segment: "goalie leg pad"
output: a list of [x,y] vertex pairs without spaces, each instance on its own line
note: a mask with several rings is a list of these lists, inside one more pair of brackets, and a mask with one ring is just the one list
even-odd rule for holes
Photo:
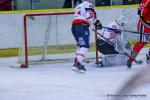
[[127,61],[127,59],[128,59],[126,55],[122,54],[111,54],[109,55],[103,55],[102,58],[102,63],[104,67],[107,66],[105,67],[111,66],[109,67],[114,66],[122,66],[126,65]]
[[97,49],[98,47],[99,52],[105,55],[112,54],[118,54],[118,53],[115,49],[115,47],[105,41],[101,39],[97,39],[96,43]]

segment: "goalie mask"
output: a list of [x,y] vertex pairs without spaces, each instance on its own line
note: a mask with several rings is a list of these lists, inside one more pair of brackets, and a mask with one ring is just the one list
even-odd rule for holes
[[124,26],[126,23],[126,18],[122,15],[121,15],[116,19],[116,23],[120,26]]

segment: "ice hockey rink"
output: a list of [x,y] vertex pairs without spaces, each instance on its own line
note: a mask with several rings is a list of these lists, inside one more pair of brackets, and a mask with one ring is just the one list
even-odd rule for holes
[[[87,70],[86,74],[80,74],[71,70],[72,62],[64,63],[47,64],[37,65],[32,65],[28,68],[24,68],[12,67],[12,64],[16,62],[17,58],[1,58],[0,61],[0,100],[111,100],[117,95],[117,91],[133,76],[141,70],[146,65],[144,59],[145,61],[145,57],[146,49],[144,49],[138,58],[142,59],[145,63],[141,65],[135,65],[135,63],[131,69],[126,69],[126,66],[121,66],[107,67],[99,68],[95,66],[94,62],[87,63],[86,66]],[[126,99],[124,100],[149,100],[150,98],[150,83],[148,83],[133,91],[128,95],[125,95]]]
[[[0,100],[150,100],[150,74],[148,74],[146,70],[143,77],[139,72],[148,67],[150,72],[150,65],[146,65],[146,58],[147,48],[142,49],[140,53],[137,58],[137,60],[141,59],[144,63],[140,65],[133,63],[133,67],[129,69],[125,66],[101,67],[97,67],[93,59],[88,61],[90,62],[84,64],[87,70],[85,74],[75,72],[71,70],[73,63],[73,58],[68,62],[63,63],[59,62],[40,64],[33,65],[29,65],[29,68],[21,68],[17,66],[17,60],[20,58],[27,61],[25,57],[31,58],[28,62],[38,56],[42,57],[43,60],[47,56],[55,58],[54,55],[59,59],[65,58],[64,55],[60,55],[56,53],[73,53],[76,47],[75,45],[76,43],[74,38],[71,33],[71,29],[73,17],[73,13],[74,9],[50,9],[34,9],[36,6],[41,7],[36,4],[40,1],[49,6],[57,6],[58,8],[60,2],[66,0],[10,0],[14,3],[11,4],[17,4],[12,12],[8,11],[4,12],[0,11],[0,52],[2,52],[0,55]],[[123,5],[103,7],[97,7],[96,10],[97,14],[97,18],[101,21],[103,26],[106,26],[113,21],[115,21],[121,14],[127,19],[127,23],[124,27],[122,31],[124,31],[124,42],[134,42],[139,38],[139,34],[133,34],[137,32],[137,24],[139,17],[137,14],[137,4],[135,5]],[[91,30],[95,27],[91,26],[90,33],[90,44],[93,45],[93,53],[92,57],[96,58],[95,54],[97,50],[95,47],[95,43],[96,35],[94,31]],[[130,88],[135,88],[127,93],[119,94],[119,91],[125,86],[129,86],[128,88],[124,88],[124,90]],[[25,5],[32,10],[22,10],[16,9],[16,7],[25,7]],[[46,3],[45,1],[51,1],[58,2],[55,4],[51,2]],[[116,1],[120,2],[124,0],[110,0],[113,5],[112,1]],[[3,55],[8,56],[17,56],[4,58]],[[121,97],[125,99],[117,99],[117,97]],[[9,51],[3,53],[4,49]],[[34,7],[33,2],[34,1],[36,5]],[[74,58],[74,54],[70,56]],[[140,84],[142,84],[138,87],[135,87]],[[30,56],[35,55],[34,58]],[[137,79],[135,76],[139,75]],[[108,0],[102,0],[107,2]],[[47,55],[49,54],[53,56]],[[129,82],[133,80],[133,82]],[[127,83],[131,83],[127,85]],[[0,0],[5,1],[7,0]],[[17,1],[16,3],[13,2]]]

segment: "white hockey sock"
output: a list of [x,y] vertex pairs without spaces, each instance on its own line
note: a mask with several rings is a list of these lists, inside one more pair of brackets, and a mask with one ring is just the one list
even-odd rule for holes
[[78,46],[76,52],[75,56],[77,59],[77,53],[80,52],[80,48]]
[[77,53],[76,52],[76,57],[78,62],[83,65],[83,63],[86,53],[87,55],[88,49],[88,48],[81,47]]

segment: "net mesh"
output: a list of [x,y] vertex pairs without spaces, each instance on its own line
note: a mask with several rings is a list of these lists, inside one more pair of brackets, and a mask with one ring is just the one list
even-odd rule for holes
[[[137,28],[138,18],[136,7],[132,7],[134,8],[123,8],[122,11],[122,15],[125,16],[126,20],[127,18],[127,23],[124,28],[126,30],[133,31],[137,32]],[[124,32],[124,38],[125,42],[137,40],[139,39],[139,34],[135,34],[130,32]]]

